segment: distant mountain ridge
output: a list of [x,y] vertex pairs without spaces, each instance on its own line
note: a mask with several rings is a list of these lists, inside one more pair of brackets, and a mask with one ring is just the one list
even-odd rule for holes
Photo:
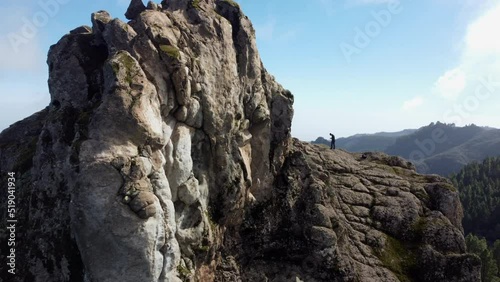
[[[352,152],[379,151],[389,154],[400,156],[413,162],[420,173],[433,173],[443,175],[447,175],[458,172],[463,166],[474,161],[481,161],[487,157],[500,155],[500,129],[488,127],[480,127],[473,124],[465,127],[458,127],[453,124],[438,123],[432,123],[417,130],[409,129],[392,133],[358,134],[350,137],[337,139],[336,146]],[[323,138],[319,138],[311,143],[330,145],[330,141]]]
[[350,137],[372,136],[393,137],[398,137],[408,135],[413,133],[418,129],[403,129],[405,130],[394,132],[379,132],[371,134],[356,134]]
[[[381,132],[370,134],[356,134],[352,136],[348,137],[336,138],[336,144],[337,148],[341,148],[351,152],[378,151],[383,152],[390,146],[394,144],[399,137],[405,136],[414,133],[418,129],[406,129],[401,131],[395,132]],[[322,137],[318,137],[315,141],[310,142],[316,144],[322,144],[330,146],[330,139],[326,139]]]

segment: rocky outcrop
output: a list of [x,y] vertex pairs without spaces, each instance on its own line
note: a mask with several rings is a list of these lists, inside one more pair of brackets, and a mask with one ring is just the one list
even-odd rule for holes
[[425,176],[417,174],[413,165],[403,159],[378,153],[353,154],[319,145],[313,145],[294,140],[293,145],[276,180],[272,197],[269,201],[256,204],[249,209],[240,231],[242,246],[234,246],[238,257],[246,258],[239,269],[244,281],[319,281],[479,281],[479,262],[477,257],[465,253],[466,248],[461,223],[462,211],[457,192],[447,179],[434,175]]
[[[143,3],[142,0],[132,0],[125,14],[126,18],[130,20],[132,20],[139,16],[145,9],[146,11],[146,7]],[[153,5],[148,3],[149,4],[151,9],[153,9],[151,5]]]
[[[303,144],[290,138],[293,96],[278,84],[265,70],[257,52],[253,27],[235,2],[227,0],[177,1],[144,4],[133,0],[127,12],[128,24],[113,18],[103,10],[91,16],[92,27],[83,26],[72,31],[51,47],[48,59],[51,102],[47,109],[10,127],[0,135],[0,167],[3,182],[7,172],[16,171],[18,208],[17,275],[8,277],[15,281],[379,281],[438,281],[444,277],[450,281],[477,281],[480,262],[466,253],[460,222],[462,215],[457,194],[449,183],[439,177],[418,175],[404,160],[376,154],[356,155]],[[6,222],[6,197],[2,194],[0,210],[2,222]],[[0,260],[5,261],[7,245],[1,244]],[[0,236],[7,236],[3,228]]]

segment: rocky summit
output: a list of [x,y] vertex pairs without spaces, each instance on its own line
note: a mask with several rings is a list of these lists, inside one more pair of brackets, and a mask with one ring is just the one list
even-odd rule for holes
[[[46,109],[4,130],[0,136],[0,167],[2,183],[7,183],[7,172],[16,172],[16,275],[7,273],[7,256],[12,252],[7,244],[8,230],[1,228],[0,281],[118,281],[122,282],[193,281],[480,281],[480,259],[466,252],[461,221],[463,215],[457,192],[447,179],[417,174],[413,165],[400,158],[376,153],[355,154],[304,143],[290,137],[293,97],[265,70],[258,53],[252,24],[232,0],[170,0],[160,3],[133,1],[125,15],[130,21],[126,23],[101,10],[91,15],[92,27],[82,26],[71,31],[49,50],[48,61],[51,102]],[[2,226],[7,220],[7,191],[1,189],[0,212]]]

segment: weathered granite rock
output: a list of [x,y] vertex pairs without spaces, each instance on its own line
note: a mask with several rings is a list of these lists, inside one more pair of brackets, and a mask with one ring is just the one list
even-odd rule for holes
[[[416,173],[414,167],[395,163],[394,158],[383,154],[353,154],[320,146],[295,141],[276,180],[271,199],[249,208],[239,233],[242,244],[234,246],[234,256],[245,258],[238,269],[243,281],[323,281],[479,281],[479,261],[477,257],[465,253],[465,244],[461,223],[455,219],[461,216],[461,206],[458,200],[458,195],[447,179],[437,176],[424,176]],[[449,201],[442,201],[446,207],[433,203],[440,198],[444,194]],[[226,270],[219,268],[220,274],[216,277],[223,277]],[[432,187],[432,195],[425,191]]]
[[[144,7],[141,1],[132,1],[127,23],[114,19],[104,10],[91,15],[92,28],[82,27],[73,30],[50,49],[48,60],[51,103],[46,109],[12,126],[0,134],[0,168],[3,184],[8,171],[16,171],[18,204],[17,273],[12,281],[359,281],[479,281],[479,259],[466,253],[461,225],[462,211],[455,189],[442,177],[417,175],[412,165],[402,159],[375,153],[360,155],[311,146],[290,138],[293,96],[279,85],[264,69],[257,51],[253,27],[235,2],[227,0],[172,0]],[[7,260],[6,228],[1,228],[0,262]],[[6,222],[6,197],[0,194],[0,222]],[[2,278],[6,276],[6,264],[1,264]]]
[[[125,14],[125,17],[130,20],[132,20],[136,18],[139,14],[145,10],[146,10],[146,6],[143,4],[142,0],[131,0],[131,2]],[[153,3],[148,3],[148,5],[151,9],[156,10]]]

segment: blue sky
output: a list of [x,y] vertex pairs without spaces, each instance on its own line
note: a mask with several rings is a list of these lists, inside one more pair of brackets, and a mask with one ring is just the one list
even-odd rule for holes
[[[292,135],[306,141],[332,132],[339,136],[416,128],[434,121],[452,122],[461,125],[473,123],[480,125],[500,127],[499,109],[500,96],[500,1],[470,0],[423,0],[419,1],[371,0],[239,0],[243,9],[253,22],[256,31],[259,50],[265,66],[285,88],[291,90],[295,97],[295,113]],[[0,7],[2,32],[0,37],[0,129],[48,105],[46,56],[49,46],[70,30],[81,25],[90,25],[90,13],[103,9],[122,19],[128,0],[85,0],[2,0]],[[39,21],[34,31],[13,44],[13,36],[22,35],[27,22]],[[43,10],[44,3],[56,3],[51,10]]]

